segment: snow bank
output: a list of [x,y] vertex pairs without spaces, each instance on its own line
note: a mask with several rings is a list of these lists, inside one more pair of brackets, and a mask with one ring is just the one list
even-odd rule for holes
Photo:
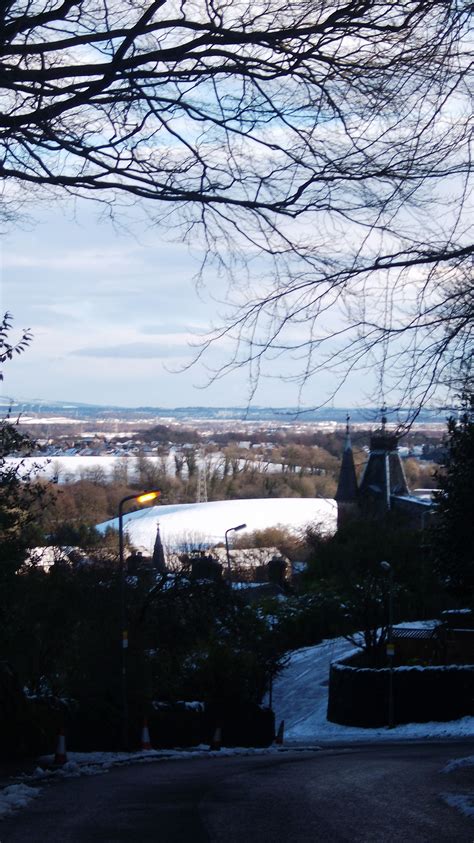
[[467,757],[455,759],[451,761],[444,767],[443,772],[445,773],[449,773],[459,768],[465,767],[474,766],[474,756],[465,756]]
[[474,818],[474,794],[449,794],[445,793],[441,795],[444,801],[451,807],[455,808],[467,817]]
[[31,802],[31,800],[38,796],[40,792],[40,788],[35,788],[21,783],[9,786],[0,791],[0,818],[12,813],[16,809],[24,807]]

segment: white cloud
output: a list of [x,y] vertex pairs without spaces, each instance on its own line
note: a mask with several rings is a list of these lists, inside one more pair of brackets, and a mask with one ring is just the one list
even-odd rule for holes
[[111,346],[104,346],[96,347],[88,345],[82,348],[69,352],[76,356],[100,358],[122,358],[131,359],[168,358],[185,357],[190,355],[190,346],[175,345],[173,341],[169,344],[137,342]]

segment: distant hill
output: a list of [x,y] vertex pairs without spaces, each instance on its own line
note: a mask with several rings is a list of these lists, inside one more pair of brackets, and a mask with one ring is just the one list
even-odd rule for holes
[[[253,422],[275,421],[279,423],[302,422],[329,422],[344,423],[349,413],[352,423],[373,423],[380,418],[380,410],[375,408],[333,407],[324,407],[306,410],[295,407],[210,407],[198,406],[167,408],[163,407],[122,407],[114,405],[107,406],[69,402],[52,402],[33,400],[19,400],[3,395],[0,399],[0,406],[6,412],[10,407],[14,415],[20,414],[48,416],[59,416],[72,419],[103,420],[119,419],[124,420],[134,420],[171,419],[184,422],[203,420],[222,421],[231,420]],[[417,418],[417,422],[424,423],[444,422],[449,412],[430,409],[423,409]],[[401,408],[398,412],[398,418],[405,419],[409,412]],[[389,421],[397,421],[397,413],[389,410]]]

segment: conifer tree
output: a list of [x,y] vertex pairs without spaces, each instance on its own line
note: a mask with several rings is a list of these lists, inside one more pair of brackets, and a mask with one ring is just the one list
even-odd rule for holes
[[474,606],[474,395],[470,394],[463,401],[463,411],[459,419],[452,417],[448,420],[447,456],[445,472],[438,475],[440,488],[436,495],[438,510],[433,528],[435,563],[437,571],[448,591],[457,597],[465,606]]

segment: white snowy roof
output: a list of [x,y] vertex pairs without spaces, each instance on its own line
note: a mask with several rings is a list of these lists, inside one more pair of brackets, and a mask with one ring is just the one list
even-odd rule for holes
[[[230,500],[201,503],[156,506],[124,515],[124,531],[135,548],[146,553],[152,553],[158,524],[163,545],[168,550],[212,545],[224,541],[225,531],[240,524],[247,524],[239,535],[278,526],[295,533],[302,531],[309,525],[316,526],[326,533],[336,532],[337,505],[334,499],[318,498],[266,498]],[[102,533],[109,527],[118,529],[118,518],[96,525]]]

